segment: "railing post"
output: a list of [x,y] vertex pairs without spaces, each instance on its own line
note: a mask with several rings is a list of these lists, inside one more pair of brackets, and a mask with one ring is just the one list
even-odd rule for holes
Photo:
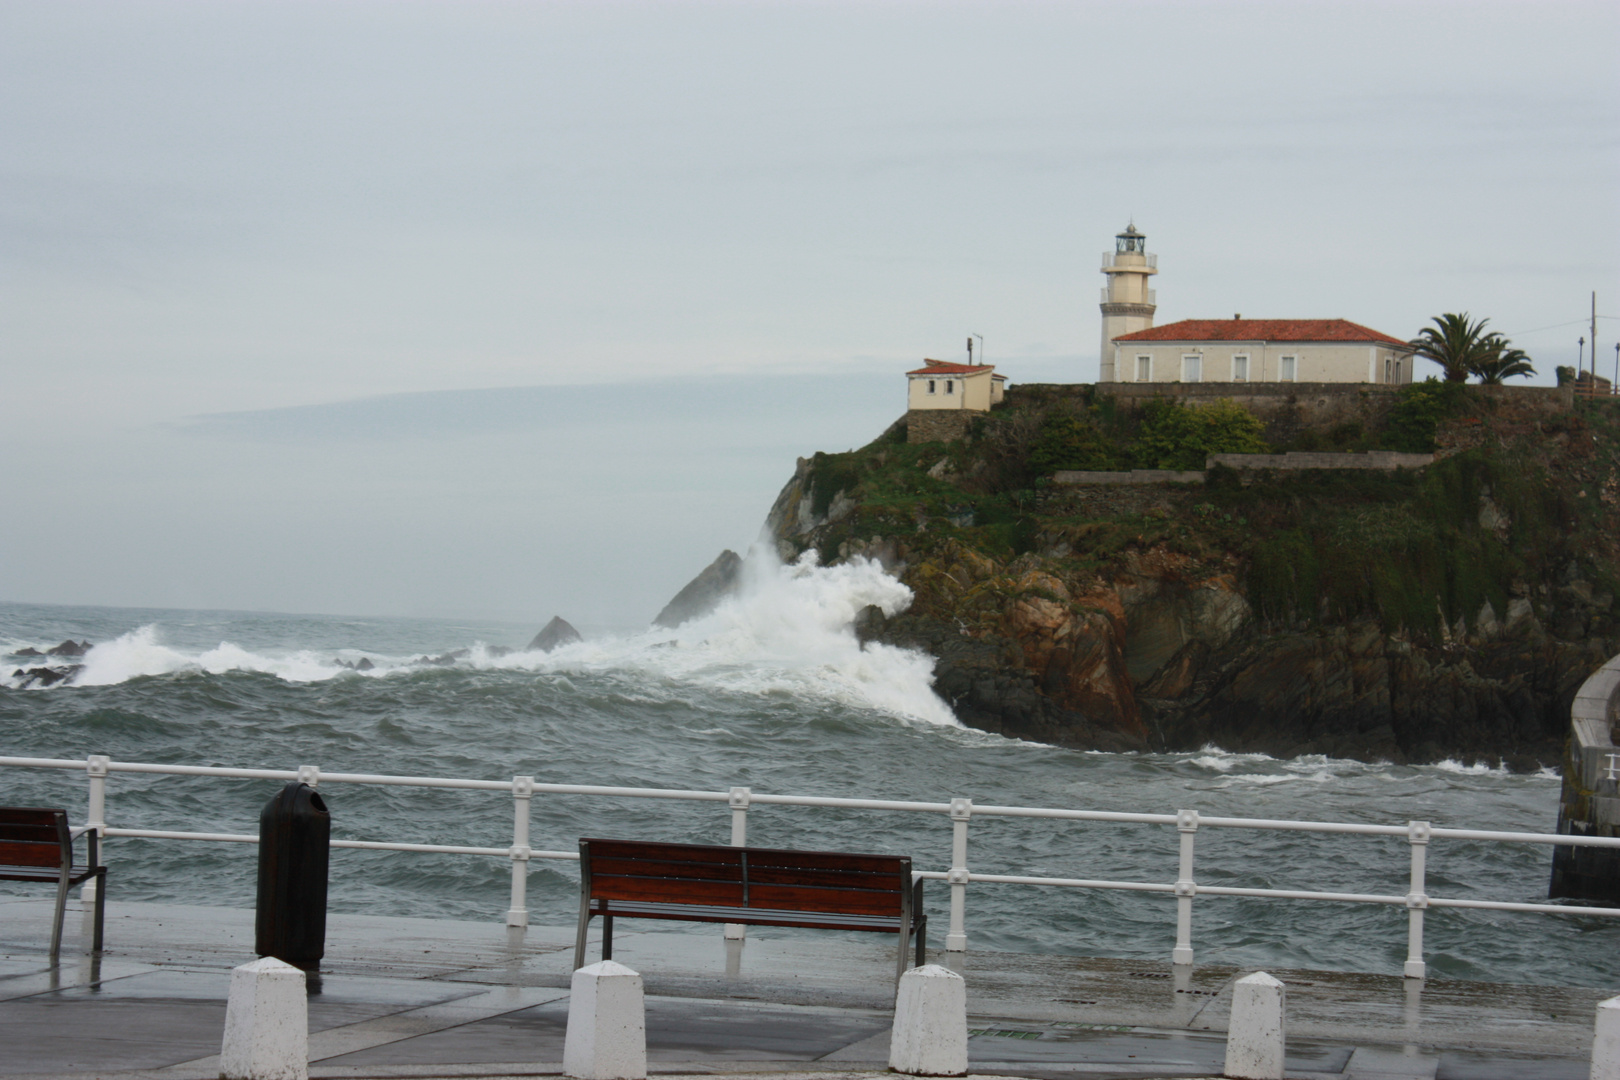
[[[88,780],[88,803],[86,817],[86,828],[95,832],[96,846],[90,850],[95,851],[98,857],[91,867],[101,864],[105,857],[99,850],[105,842],[105,810],[106,782],[110,759],[108,755],[88,755],[86,766]],[[82,887],[80,894],[82,902],[94,901],[100,881],[92,876]]]
[[534,788],[533,776],[517,775],[512,780],[514,807],[513,841],[510,850],[511,866],[511,900],[505,923],[509,927],[526,928],[530,922],[526,904],[526,875],[532,849],[529,842],[531,801]]
[[306,784],[312,788],[318,788],[320,777],[320,770],[318,766],[310,765],[300,765],[297,770],[296,778],[297,782]]
[[[747,818],[751,797],[751,788],[735,786],[730,789],[728,801],[731,811],[731,832],[730,845],[736,847],[745,847],[747,843]],[[726,923],[724,927],[724,938],[728,940],[744,940],[746,933],[746,924]]]
[[1411,853],[1410,886],[1406,901],[1409,916],[1408,937],[1408,956],[1404,965],[1404,977],[1422,979],[1426,977],[1426,966],[1423,955],[1424,913],[1429,901],[1425,891],[1426,853],[1431,827],[1428,821],[1409,821],[1408,836]]
[[1172,954],[1173,965],[1192,965],[1194,955],[1190,940],[1193,899],[1197,891],[1194,879],[1194,850],[1196,833],[1199,827],[1198,811],[1182,809],[1177,812],[1176,825],[1179,837],[1179,855],[1178,878],[1175,884],[1175,895],[1177,899],[1177,918],[1176,941]]
[[948,952],[966,952],[965,915],[965,896],[970,874],[967,864],[968,825],[972,815],[972,800],[968,798],[952,798],[949,805],[949,812],[953,827],[952,850],[952,864],[946,877],[950,888],[950,912],[946,948]]

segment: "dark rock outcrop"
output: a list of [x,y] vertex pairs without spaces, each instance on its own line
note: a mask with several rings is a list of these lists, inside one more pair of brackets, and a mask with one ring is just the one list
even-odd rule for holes
[[527,645],[527,651],[536,651],[549,652],[558,647],[580,641],[582,637],[572,625],[559,616],[554,616]]
[[55,657],[81,657],[86,654],[93,645],[89,642],[77,642],[69,639],[45,651],[45,655]]
[[709,613],[727,596],[736,591],[740,581],[742,559],[728,548],[673,597],[654,620],[654,625],[663,628],[672,629],[692,619]]
[[25,647],[10,654],[17,657],[27,657],[31,658],[38,657],[42,657],[46,655],[39,650],[32,647]]
[[21,679],[17,688],[48,687],[60,683],[71,682],[72,678],[82,669],[78,664],[64,667],[37,667],[25,670],[19,668],[13,672],[13,678]]

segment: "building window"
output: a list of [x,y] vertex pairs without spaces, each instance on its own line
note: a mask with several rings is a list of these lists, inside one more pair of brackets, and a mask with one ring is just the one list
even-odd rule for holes
[[1386,356],[1384,364],[1384,383],[1392,383],[1392,358]]
[[936,394],[936,384],[935,380],[928,380],[927,387],[927,393],[931,395]]
[[1296,356],[1284,356],[1279,358],[1279,380],[1285,382],[1296,382]]
[[1248,355],[1235,355],[1232,361],[1232,382],[1248,382],[1249,360]]
[[954,380],[947,380],[945,392],[948,395],[954,393]]
[[1198,355],[1185,355],[1183,359],[1182,382],[1195,383],[1201,381],[1201,363],[1202,357]]
[[1137,356],[1136,361],[1136,382],[1152,382],[1152,356]]

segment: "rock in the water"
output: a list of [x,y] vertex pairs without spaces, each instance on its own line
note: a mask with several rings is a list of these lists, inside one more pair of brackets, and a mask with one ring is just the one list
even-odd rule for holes
[[712,611],[722,599],[734,592],[739,585],[742,560],[735,552],[728,549],[676,594],[654,620],[654,626],[672,629],[690,620]]
[[78,665],[57,668],[37,667],[24,671],[20,669],[13,673],[13,678],[20,677],[19,688],[46,687],[71,680],[82,668]]
[[531,641],[527,647],[527,651],[537,651],[548,652],[560,646],[580,641],[582,637],[572,625],[559,616],[554,616]]
[[368,657],[363,657],[353,665],[353,670],[358,671],[368,671],[373,670],[374,666],[373,662]]
[[91,647],[91,643],[87,641],[80,643],[69,639],[47,650],[45,656],[77,657],[83,656]]
[[46,654],[32,647],[26,647],[9,654],[13,656],[24,657],[41,657]]

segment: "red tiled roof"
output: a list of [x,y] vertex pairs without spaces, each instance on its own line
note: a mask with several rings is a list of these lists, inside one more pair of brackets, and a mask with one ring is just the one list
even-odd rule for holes
[[977,374],[993,370],[993,365],[968,365],[931,361],[925,361],[929,366],[907,372],[908,375],[968,375]]
[[1188,319],[1121,336],[1118,341],[1160,341],[1173,342],[1196,341],[1273,342],[1374,342],[1405,346],[1407,342],[1343,319]]

